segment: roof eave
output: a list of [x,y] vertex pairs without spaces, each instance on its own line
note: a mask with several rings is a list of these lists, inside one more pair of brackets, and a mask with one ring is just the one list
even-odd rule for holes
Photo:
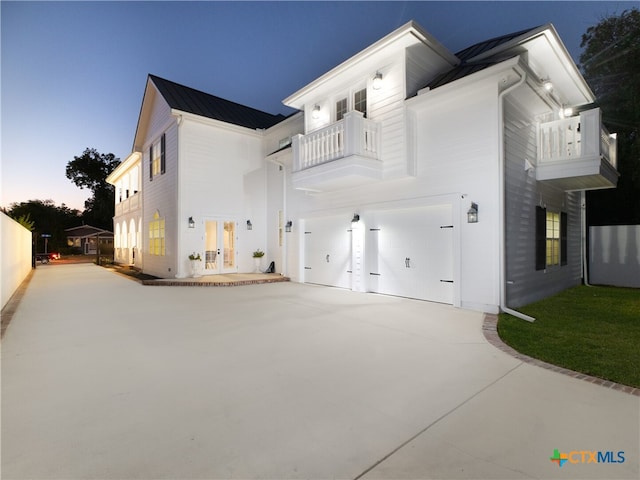
[[389,46],[408,35],[412,35],[419,41],[426,45],[452,66],[459,64],[460,60],[438,41],[415,22],[412,20],[395,30],[376,42],[362,50],[327,72],[291,95],[283,100],[283,104],[293,108],[300,109],[304,106],[301,100],[304,96],[320,87],[355,65],[360,63],[366,59],[382,51]]

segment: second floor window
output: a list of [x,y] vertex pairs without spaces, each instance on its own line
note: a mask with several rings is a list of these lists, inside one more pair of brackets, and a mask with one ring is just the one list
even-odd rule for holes
[[365,118],[367,117],[367,93],[366,89],[358,90],[354,95],[354,110],[358,111],[363,113]]
[[156,142],[151,145],[149,155],[150,153],[150,180],[153,180],[153,177],[157,175],[164,174],[166,169],[166,156],[165,152],[166,148],[166,138],[165,134],[163,134]]
[[344,116],[347,111],[347,100],[348,99],[344,98],[342,99],[337,101],[336,104],[336,121],[340,121]]

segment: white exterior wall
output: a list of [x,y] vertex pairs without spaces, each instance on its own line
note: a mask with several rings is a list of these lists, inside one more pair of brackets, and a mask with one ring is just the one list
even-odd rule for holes
[[[159,95],[154,95],[147,132],[142,143],[142,184],[144,199],[141,236],[143,248],[142,254],[145,273],[165,278],[174,276],[177,268],[177,235],[178,221],[177,210],[178,164],[178,143],[176,119],[172,117],[168,104]],[[157,211],[165,221],[165,256],[153,255],[149,254],[149,225]],[[151,145],[158,140],[164,132],[166,136],[166,173],[154,176],[152,182],[150,178],[149,151]]]
[[[499,304],[499,196],[500,192],[498,162],[499,151],[497,86],[495,80],[489,79],[483,82],[477,82],[472,87],[430,100],[427,93],[425,102],[416,109],[415,143],[419,184],[418,190],[435,194],[451,194],[460,199],[458,215],[460,244],[459,251],[453,253],[459,259],[460,277],[460,295],[462,307],[494,312]],[[478,205],[478,223],[467,223],[466,214],[473,201]]]
[[32,268],[32,233],[17,222],[5,214],[0,212],[0,261],[1,295],[0,293],[1,308],[3,308],[16,290],[28,275]]
[[[177,276],[189,275],[188,255],[193,252],[204,253],[204,220],[233,220],[238,222],[236,243],[238,272],[252,272],[254,267],[252,253],[256,248],[265,249],[265,228],[266,184],[262,151],[262,133],[238,127],[230,126],[189,115],[184,115],[179,129],[180,151],[179,212],[176,227],[181,240],[181,246],[177,254]],[[188,228],[187,221],[192,216],[197,226],[192,229]],[[246,229],[246,219],[251,219],[254,226],[252,232]]]
[[[508,95],[504,102],[506,198],[505,228],[506,232],[506,298],[507,306],[515,308],[549,296],[581,282],[582,258],[581,233],[581,208],[579,192],[569,193],[537,181],[533,170],[526,172],[525,167],[525,158],[534,164],[537,157],[536,119],[521,103],[515,103],[512,97],[516,97],[521,90],[529,87],[525,85]],[[567,216],[567,265],[555,266],[542,270],[536,270],[535,265],[536,229],[536,206],[542,206],[553,212],[565,212]]]
[[[452,95],[431,97],[427,95],[413,102],[410,115],[414,122],[407,127],[409,151],[413,156],[406,161],[414,165],[416,176],[378,182],[370,185],[324,193],[307,193],[291,189],[288,194],[288,213],[294,223],[293,233],[289,234],[289,251],[292,259],[289,273],[293,280],[304,279],[303,265],[299,263],[303,257],[304,233],[304,219],[338,215],[349,218],[357,211],[366,225],[368,212],[439,205],[451,205],[456,233],[454,251],[456,279],[456,302],[464,307],[493,312],[497,311],[499,300],[498,269],[499,242],[498,215],[499,190],[498,185],[498,135],[497,86],[495,81],[487,80]],[[478,204],[480,221],[474,225],[466,223],[466,212],[472,201]]]
[[116,189],[113,224],[114,240],[114,262],[122,264],[131,264],[138,268],[143,268],[142,221],[143,208],[142,179],[142,166],[139,157],[133,160],[139,154],[135,153],[124,161],[112,175],[107,179]]

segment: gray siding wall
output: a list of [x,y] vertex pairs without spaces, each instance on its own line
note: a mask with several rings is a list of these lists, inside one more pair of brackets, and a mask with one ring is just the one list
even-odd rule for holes
[[[506,198],[506,288],[507,306],[518,307],[552,295],[581,282],[581,208],[579,192],[568,193],[535,181],[535,171],[525,172],[525,158],[535,165],[537,154],[536,125],[535,120],[520,106],[515,103],[507,96],[504,107],[505,134]],[[566,265],[535,271],[535,210],[538,205],[545,207],[549,211],[566,212],[568,221],[567,240],[568,259]]]

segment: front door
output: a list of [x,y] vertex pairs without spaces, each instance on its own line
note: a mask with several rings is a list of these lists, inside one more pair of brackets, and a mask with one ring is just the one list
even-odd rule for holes
[[236,248],[236,222],[231,220],[205,220],[205,237],[204,274],[237,273]]

